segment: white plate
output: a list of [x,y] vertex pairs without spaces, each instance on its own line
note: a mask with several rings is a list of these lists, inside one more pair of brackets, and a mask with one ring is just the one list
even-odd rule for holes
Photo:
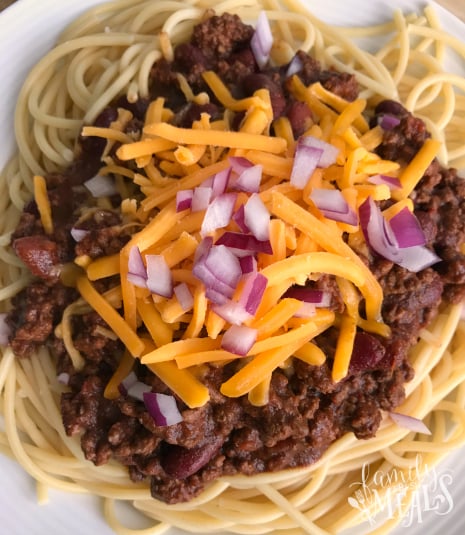
[[[103,0],[20,0],[15,4],[0,14],[0,67],[1,79],[0,114],[0,169],[14,152],[13,117],[15,97],[27,72],[52,45],[57,35],[66,24],[87,8]],[[37,506],[34,484],[14,462],[0,456],[0,533],[12,535],[62,535],[81,535],[85,533],[100,535],[112,535],[112,532],[104,522],[98,501],[88,496],[68,495],[50,490],[50,503],[45,506]],[[396,529],[395,534],[423,535],[444,532],[450,535],[462,535],[465,531],[465,451],[453,453],[447,461],[438,467],[435,474],[437,478],[424,490],[404,526]],[[361,25],[385,20],[391,17],[393,6],[408,11],[425,6],[424,0],[323,0],[306,0],[315,14],[328,23]],[[465,25],[437,5],[437,10],[445,27],[452,33],[463,39],[465,34]],[[181,531],[172,529],[168,535],[180,535]]]

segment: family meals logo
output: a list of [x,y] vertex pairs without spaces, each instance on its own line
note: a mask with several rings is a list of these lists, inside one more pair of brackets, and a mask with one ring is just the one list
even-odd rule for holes
[[354,494],[347,499],[350,506],[360,511],[372,527],[383,520],[398,518],[401,526],[409,527],[415,524],[421,524],[427,514],[432,514],[444,516],[452,511],[454,504],[449,488],[452,483],[452,477],[450,472],[438,473],[435,468],[429,469],[419,454],[415,460],[415,465],[408,469],[402,469],[394,468],[386,472],[380,469],[370,472],[371,467],[368,463],[363,465],[361,475],[361,481],[350,484],[356,488]]

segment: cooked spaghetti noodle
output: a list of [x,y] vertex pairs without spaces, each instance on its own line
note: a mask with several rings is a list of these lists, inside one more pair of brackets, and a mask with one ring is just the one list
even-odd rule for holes
[[[175,45],[186,40],[195,21],[200,20],[207,8],[236,13],[245,21],[255,21],[261,9],[265,8],[275,33],[286,45],[276,53],[283,64],[298,48],[309,51],[324,64],[354,74],[362,88],[361,96],[374,103],[383,98],[398,100],[426,122],[434,137],[443,143],[439,157],[444,165],[465,167],[465,147],[462,140],[465,109],[464,78],[443,72],[442,63],[447,46],[465,57],[465,46],[441,30],[433,11],[427,8],[422,15],[394,13],[393,22],[369,28],[329,28],[293,1],[227,0],[218,4],[205,0],[185,2],[170,1],[122,0],[99,6],[70,25],[61,36],[58,45],[33,68],[19,96],[15,119],[18,154],[7,166],[1,179],[2,199],[10,198],[1,218],[1,301],[5,303],[30,282],[29,276],[9,246],[9,237],[16,226],[24,203],[31,197],[34,187],[32,178],[70,165],[83,123],[91,123],[108,103],[121,93],[126,93],[129,101],[149,95],[149,72],[156,59],[170,56]],[[173,526],[200,533],[224,531],[239,533],[338,533],[364,521],[383,507],[383,497],[391,487],[369,480],[373,498],[363,509],[357,493],[362,467],[370,464],[370,474],[403,474],[406,481],[421,457],[420,477],[423,471],[436,465],[450,450],[465,444],[465,327],[461,321],[461,305],[443,309],[412,351],[411,360],[416,377],[406,385],[407,399],[399,410],[426,422],[432,430],[431,437],[403,430],[386,417],[374,439],[359,441],[350,433],[333,443],[318,462],[309,467],[259,475],[224,477],[209,486],[200,496],[187,503],[168,505],[153,499],[146,483],[131,483],[125,468],[113,462],[97,467],[85,460],[77,438],[65,435],[58,401],[65,387],[58,382],[53,359],[44,347],[30,359],[15,359],[11,349],[5,349],[0,364],[0,409],[5,421],[5,429],[0,435],[0,450],[16,459],[38,483],[39,498],[48,486],[70,492],[88,492],[103,497],[105,518],[116,533],[163,533]],[[154,522],[152,528],[132,531],[121,524],[113,508],[120,501],[127,502]],[[367,54],[353,44],[352,39],[368,35],[387,42],[378,52]],[[399,513],[388,519],[376,533],[387,533],[400,519],[421,479],[414,479]],[[79,302],[69,314],[87,310],[85,303]],[[109,299],[121,300],[121,295],[111,295]],[[79,367],[78,352],[72,360]]]

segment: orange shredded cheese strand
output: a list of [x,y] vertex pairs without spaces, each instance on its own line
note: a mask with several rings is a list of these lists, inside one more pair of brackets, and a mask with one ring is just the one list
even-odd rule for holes
[[50,201],[48,195],[46,182],[44,177],[40,175],[35,175],[33,178],[34,196],[40,216],[41,222],[46,234],[52,234],[54,229]]
[[144,364],[149,364],[171,360],[178,356],[198,352],[202,352],[220,348],[221,338],[214,340],[207,338],[189,338],[175,341],[160,347],[144,355],[140,361]]
[[122,143],[132,143],[133,139],[127,134],[119,130],[111,128],[100,127],[90,126],[85,126],[82,128],[81,135],[84,137],[99,137],[113,141],[118,141]]
[[326,225],[311,214],[278,192],[273,192],[271,210],[273,214],[311,236],[323,249],[338,254],[343,258],[349,259],[360,268],[363,278],[361,289],[366,301],[367,315],[373,320],[378,321],[381,316],[381,307],[383,295],[382,290],[377,280],[368,268],[353,250],[341,239],[340,235],[336,233]]
[[285,138],[275,138],[260,134],[255,134],[244,132],[231,131],[199,130],[177,127],[167,123],[157,123],[149,125],[144,128],[145,133],[158,136],[182,144],[195,144],[197,143],[228,148],[253,149],[279,154],[284,152],[287,146]]
[[158,138],[156,139],[146,139],[139,141],[126,143],[122,145],[117,149],[116,154],[119,159],[123,161],[134,159],[168,150],[174,149],[176,145],[174,142]]
[[326,359],[326,355],[316,344],[312,342],[308,342],[294,352],[294,356],[310,365],[315,366],[319,366],[323,365]]
[[283,298],[270,310],[264,315],[260,317],[257,317],[248,325],[252,328],[257,329],[257,339],[260,340],[266,338],[271,335],[285,324],[291,317],[295,315],[302,306],[302,304],[300,300],[289,298]]
[[356,319],[348,315],[343,315],[342,319],[333,363],[332,376],[333,381],[337,382],[343,379],[347,374],[349,369],[350,361],[353,349],[357,326]]
[[173,337],[173,329],[163,321],[158,311],[155,307],[152,300],[138,299],[137,302],[137,310],[144,324],[157,347],[160,347],[171,342]]
[[145,347],[143,342],[136,333],[111,305],[95,289],[86,276],[82,276],[77,279],[77,288],[83,298],[106,322],[126,347],[133,357],[137,357],[141,355]]
[[90,263],[86,269],[89,280],[93,281],[119,274],[120,270],[120,255],[118,254],[112,255],[98,258]]
[[[269,374],[291,356],[302,345],[301,341],[289,345],[272,349],[264,352],[255,357],[227,381],[221,386],[220,390],[223,395],[230,397],[238,397],[248,393],[251,389],[255,387]],[[328,322],[323,322],[319,323],[316,316],[313,321],[313,331],[310,336],[316,336],[325,330],[332,324],[333,318]]]
[[205,405],[210,399],[208,388],[201,383],[189,370],[180,370],[173,361],[163,362],[148,365],[149,369],[156,375],[176,394],[184,401],[188,407],[192,409]]
[[104,391],[104,397],[108,399],[117,399],[120,395],[119,386],[132,370],[134,365],[135,360],[129,352],[124,352],[124,353],[118,365],[118,366],[110,380],[107,384]]
[[399,177],[402,187],[392,192],[392,196],[396,201],[408,197],[424,174],[429,166],[436,156],[441,145],[439,141],[429,138],[424,143],[418,152],[407,166],[401,173]]

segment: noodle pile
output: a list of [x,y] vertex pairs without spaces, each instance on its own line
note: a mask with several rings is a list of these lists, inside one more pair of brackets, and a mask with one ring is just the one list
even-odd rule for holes
[[[172,47],[188,38],[193,25],[202,17],[206,9],[214,7],[215,11],[237,13],[244,22],[254,23],[261,9],[266,9],[276,37],[287,43],[279,53],[286,58],[299,48],[309,52],[325,66],[355,74],[362,88],[361,95],[374,105],[381,99],[400,100],[413,114],[424,120],[433,136],[443,143],[439,158],[443,165],[465,168],[465,95],[465,78],[443,72],[442,62],[450,48],[465,58],[465,45],[441,30],[433,11],[428,7],[423,14],[404,15],[395,11],[393,21],[379,26],[345,29],[328,27],[292,0],[228,0],[218,3],[207,0],[120,0],[99,6],[72,23],[61,36],[56,47],[37,64],[28,77],[18,99],[15,120],[18,153],[5,168],[1,177],[0,262],[0,302],[6,311],[8,300],[29,283],[29,276],[9,246],[9,236],[16,226],[24,204],[33,194],[32,176],[63,168],[72,163],[75,144],[83,123],[91,123],[103,108],[118,95],[126,93],[129,101],[149,95],[148,83],[151,66],[159,57],[172,55]],[[39,500],[45,499],[47,486],[70,492],[90,492],[104,499],[104,515],[115,533],[164,533],[172,526],[204,534],[209,532],[308,534],[338,533],[373,518],[391,487],[373,480],[374,474],[392,474],[406,481],[421,458],[421,470],[433,467],[453,449],[465,445],[465,325],[461,318],[460,305],[442,311],[411,353],[416,376],[406,387],[408,397],[398,411],[425,420],[433,435],[414,434],[386,419],[373,439],[362,442],[349,433],[334,443],[317,463],[307,468],[253,476],[222,477],[192,502],[168,506],[152,498],[147,484],[131,483],[125,468],[113,462],[99,468],[84,459],[78,439],[65,436],[58,401],[65,387],[58,382],[53,360],[44,347],[32,359],[16,359],[9,348],[4,349],[0,366],[0,411],[6,422],[0,436],[0,451],[15,458],[38,483]],[[119,521],[114,507],[123,500],[153,521],[153,529],[129,531]],[[376,533],[387,533],[400,521],[421,478],[408,487],[399,512],[391,516]],[[369,55],[353,44],[353,39],[367,37],[385,44],[377,51]],[[370,479],[365,483],[378,499],[361,500],[360,487],[362,468],[369,465]]]

